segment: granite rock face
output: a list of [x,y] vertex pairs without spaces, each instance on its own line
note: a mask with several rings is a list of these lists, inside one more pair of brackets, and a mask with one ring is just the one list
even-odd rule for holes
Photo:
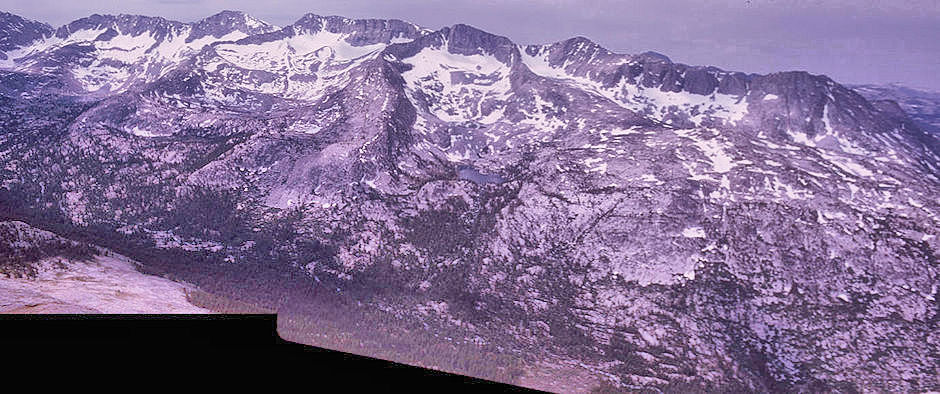
[[759,75],[674,63],[658,53],[615,54],[582,37],[547,45],[524,45],[462,24],[433,31],[398,20],[362,20],[306,15],[292,25],[278,29],[240,13],[226,12],[192,24],[132,16],[94,16],[19,39],[0,29],[0,43],[12,44],[0,66],[0,192],[15,213],[61,216],[73,226],[219,262],[220,267],[263,266],[265,271],[300,275],[312,286],[325,286],[397,316],[459,328],[470,337],[532,355],[574,360],[599,378],[628,389],[764,391],[938,391],[938,372],[938,142],[893,102],[872,101],[826,77],[798,71]]
[[53,28],[46,24],[26,19],[10,13],[0,12],[0,52],[0,60],[7,60],[6,52],[31,43],[52,34]]

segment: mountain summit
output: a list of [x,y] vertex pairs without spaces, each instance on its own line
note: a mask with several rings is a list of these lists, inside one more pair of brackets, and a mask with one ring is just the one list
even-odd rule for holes
[[191,42],[209,36],[219,38],[223,37],[234,32],[240,32],[248,36],[252,35],[268,33],[278,30],[278,28],[265,22],[239,11],[223,11],[219,13],[203,19],[197,22],[193,23],[193,30],[189,37],[187,37],[187,42]]
[[0,12],[0,60],[7,60],[6,56],[4,52],[12,50],[40,39],[45,36],[51,35],[53,30],[52,27],[46,24],[26,19],[10,13]]

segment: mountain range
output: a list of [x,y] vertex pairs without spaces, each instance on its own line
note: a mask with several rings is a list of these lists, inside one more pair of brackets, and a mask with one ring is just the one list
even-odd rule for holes
[[552,391],[586,391],[598,384],[633,391],[938,391],[938,212],[940,145],[928,105],[887,94],[875,86],[848,87],[822,75],[791,71],[761,75],[676,63],[660,53],[619,54],[582,37],[530,46],[462,24],[432,30],[404,21],[305,15],[291,25],[279,28],[240,12],[226,11],[192,23],[132,15],[91,15],[58,28],[0,12],[0,209],[8,219],[129,256],[153,273],[192,283],[211,292],[265,305],[288,317],[283,330],[305,335],[289,322],[327,310],[354,310],[392,326],[430,334],[454,352],[469,346],[521,361],[511,375],[455,366],[442,368]]
[[911,88],[895,83],[884,85],[869,84],[865,85],[850,85],[851,88],[870,100],[888,100],[896,102],[915,122],[919,122],[921,128],[932,133],[940,133],[940,96],[940,92],[923,89]]

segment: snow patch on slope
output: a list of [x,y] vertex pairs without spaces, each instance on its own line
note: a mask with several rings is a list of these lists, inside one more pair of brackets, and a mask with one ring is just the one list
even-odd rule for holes
[[665,92],[657,88],[646,88],[628,83],[627,79],[622,79],[614,86],[606,87],[600,82],[587,77],[571,74],[568,70],[568,62],[554,68],[548,61],[549,53],[545,50],[533,56],[522,50],[522,61],[533,73],[548,78],[559,80],[581,89],[606,98],[625,109],[639,113],[643,113],[658,121],[665,121],[672,108],[676,108],[689,116],[690,121],[698,127],[706,118],[715,118],[724,119],[732,123],[740,121],[747,113],[748,104],[745,97],[714,93],[710,95],[701,95],[684,92]]
[[[446,46],[439,48],[425,48],[413,56],[401,61],[412,68],[401,74],[407,85],[409,98],[421,107],[426,107],[431,114],[446,122],[458,122],[473,120],[486,124],[494,123],[502,116],[503,102],[510,94],[509,67],[492,56],[486,55],[462,55],[450,53]],[[418,98],[417,91],[421,91],[426,97]]]
[[[211,78],[211,84],[222,86],[233,86],[245,91],[277,95],[287,98],[312,100],[321,97],[326,90],[349,82],[349,70],[376,56],[386,45],[381,43],[363,46],[355,46],[347,42],[347,35],[322,31],[312,34],[302,34],[279,40],[252,44],[219,44],[214,48],[218,56],[201,65],[208,72],[214,74]],[[220,101],[225,101],[230,99],[225,93],[209,87],[207,95]]]

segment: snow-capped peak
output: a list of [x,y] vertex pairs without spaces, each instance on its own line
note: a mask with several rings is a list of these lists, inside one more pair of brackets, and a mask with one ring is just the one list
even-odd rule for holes
[[55,30],[54,35],[42,35],[37,39],[6,52],[6,59],[0,59],[0,69],[32,73],[56,74],[64,77],[74,91],[103,94],[119,92],[160,78],[209,45],[222,41],[233,41],[257,34],[273,32],[278,28],[240,12],[226,11],[193,23],[185,23],[167,20],[163,18],[132,15],[94,15],[74,21]]

